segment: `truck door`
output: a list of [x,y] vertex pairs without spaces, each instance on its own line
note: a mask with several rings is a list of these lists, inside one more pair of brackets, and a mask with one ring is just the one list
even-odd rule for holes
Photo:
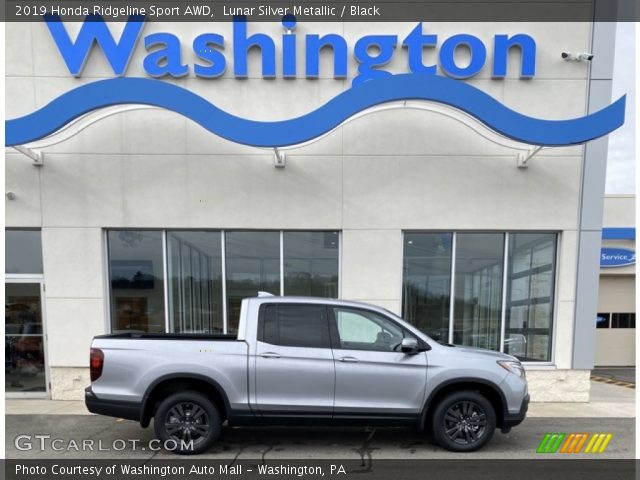
[[279,303],[277,304],[263,304],[260,309],[258,326],[255,361],[256,375],[256,405],[262,415],[277,416],[309,416],[330,418],[333,410],[335,379],[335,369],[331,347],[327,310],[324,305]]
[[400,352],[400,347],[403,337],[412,335],[389,318],[375,312],[363,309],[334,306],[329,308],[334,339],[334,353],[336,369],[336,390],[334,412],[334,418],[356,415],[361,416],[411,418],[420,414],[425,400],[427,369],[427,357],[425,351],[411,355]]

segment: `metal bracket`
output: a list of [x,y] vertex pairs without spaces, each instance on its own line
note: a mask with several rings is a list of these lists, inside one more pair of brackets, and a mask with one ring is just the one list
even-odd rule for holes
[[286,164],[286,157],[285,153],[278,150],[278,148],[274,148],[274,166],[277,168],[285,168]]
[[532,149],[528,150],[524,152],[519,152],[517,155],[517,168],[524,169],[528,168],[528,164],[529,160],[539,152],[544,147],[540,146],[537,146]]
[[44,165],[44,153],[38,150],[34,150],[24,146],[19,145],[17,146],[13,146],[14,149],[22,153],[32,159],[34,166],[40,167]]

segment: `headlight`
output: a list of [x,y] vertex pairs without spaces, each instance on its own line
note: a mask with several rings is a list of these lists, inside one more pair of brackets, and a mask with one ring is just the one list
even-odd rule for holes
[[526,376],[524,368],[520,362],[500,360],[496,362],[503,368],[511,373],[523,378]]

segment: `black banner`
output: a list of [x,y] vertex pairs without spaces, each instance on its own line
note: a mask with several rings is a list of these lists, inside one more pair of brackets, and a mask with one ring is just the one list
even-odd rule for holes
[[320,478],[352,480],[383,479],[412,480],[436,479],[457,480],[496,480],[500,479],[535,480],[631,480],[635,478],[637,460],[587,459],[541,459],[525,460],[471,459],[468,453],[455,460],[316,460],[247,460],[211,459],[205,460],[183,457],[167,460],[23,460],[4,460],[5,478],[9,480],[31,480],[54,479],[76,480],[97,479],[125,480],[186,479],[255,479],[264,478],[288,480],[302,478],[309,479]]
[[231,22],[236,15],[244,15],[250,22],[270,21],[281,21],[284,15],[294,15],[299,22],[364,22],[421,21],[430,22],[453,21],[493,22],[497,21],[514,22],[525,21],[554,22],[603,21],[607,22],[640,21],[640,0],[415,0],[356,0],[352,1],[336,0],[270,0],[266,1],[228,0],[171,0],[143,1],[133,0],[6,0],[1,20],[9,22],[33,21],[41,19],[43,15],[58,15],[63,21],[84,21],[87,16],[97,15],[108,21],[125,21],[131,15],[143,15],[147,21],[193,22]]

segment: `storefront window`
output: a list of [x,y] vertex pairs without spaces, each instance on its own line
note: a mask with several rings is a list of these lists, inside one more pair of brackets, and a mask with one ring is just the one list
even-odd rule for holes
[[452,233],[407,233],[404,238],[403,293],[403,317],[434,339],[442,341],[448,341],[450,302],[452,239]]
[[6,283],[5,288],[5,392],[46,392],[46,384],[41,287],[40,283]]
[[[155,231],[112,230],[107,233],[108,241],[112,331],[133,330],[156,332],[165,332],[165,314],[169,332],[182,333],[237,333],[242,299],[256,296],[259,290],[281,295],[281,277],[285,294],[334,298],[338,298],[339,262],[339,231],[282,232],[278,231]],[[165,313],[164,270],[167,271],[166,299],[168,307]]]
[[505,352],[514,355],[523,361],[549,361],[551,357],[551,339],[553,312],[556,245],[556,234],[531,234],[519,233],[510,235],[509,248],[509,274],[508,279],[505,342]]
[[241,301],[243,298],[256,296],[259,291],[265,291],[276,295],[280,295],[280,232],[248,232],[225,232],[227,313],[228,317],[228,332],[233,333],[237,332],[240,314]]
[[496,350],[500,350],[500,333],[504,251],[504,234],[459,233],[456,239],[454,326],[452,343]]
[[5,232],[5,274],[43,274],[42,257],[41,231],[37,230],[19,230],[7,229]]
[[172,332],[207,333],[223,331],[221,243],[220,231],[194,232],[167,232],[168,253],[169,311],[169,327]]
[[[464,345],[506,352],[525,361],[550,361],[553,317],[555,266],[557,235],[552,233],[493,233],[409,232],[404,234],[403,291],[403,317],[435,340],[447,343],[451,337],[454,344]],[[505,235],[509,236],[509,250],[505,264]],[[632,324],[632,319],[620,317],[620,324]],[[453,305],[450,299],[452,280],[454,289]]]
[[150,332],[165,332],[163,254],[162,235],[161,231],[142,231],[124,230],[108,232],[109,272],[111,295],[111,318],[113,331],[134,330]]
[[339,242],[338,232],[332,231],[330,232],[283,232],[284,295],[337,298],[338,294]]

